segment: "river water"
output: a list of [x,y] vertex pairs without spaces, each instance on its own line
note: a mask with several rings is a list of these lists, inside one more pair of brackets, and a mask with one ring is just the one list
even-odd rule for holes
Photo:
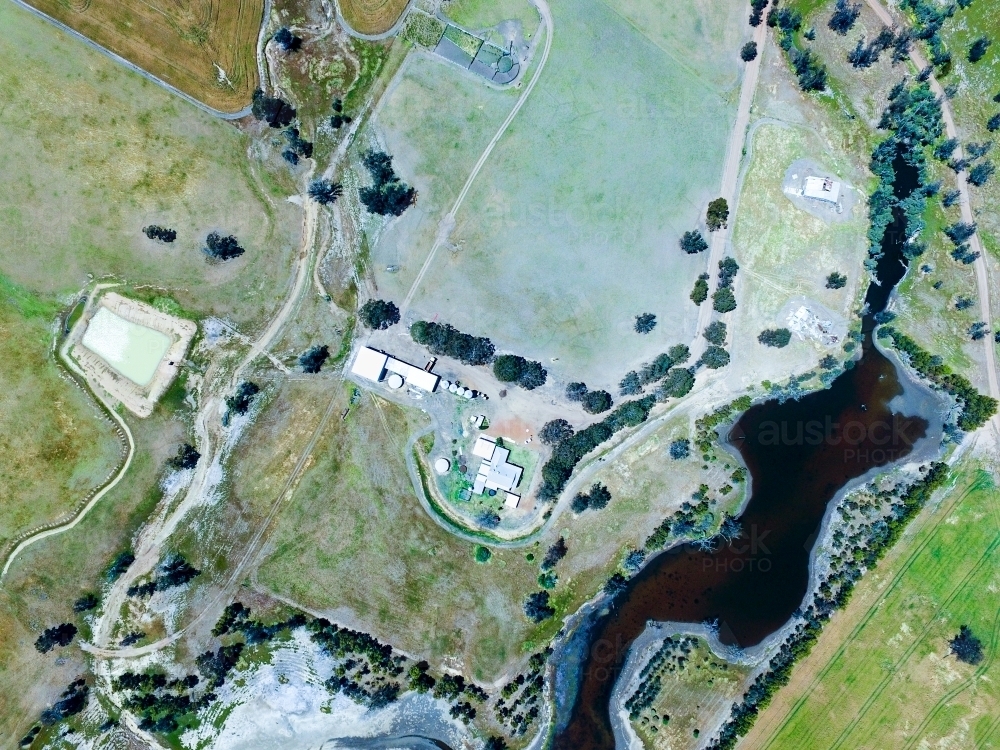
[[[905,385],[916,388],[872,342],[875,314],[885,309],[890,294],[907,270],[902,252],[905,223],[898,209],[886,234],[877,274],[882,286],[871,284],[866,295],[867,313],[863,319],[862,356],[827,388],[781,404],[775,399],[749,408],[723,437],[731,449],[738,451],[751,476],[750,497],[739,519],[744,536],[709,552],[688,543],[655,557],[604,610],[598,611],[581,631],[586,641],[579,663],[565,668],[576,672],[559,680],[575,698],[557,723],[554,747],[563,750],[609,750],[615,747],[609,709],[611,693],[632,645],[650,620],[689,623],[717,622],[720,642],[744,648],[755,646],[785,626],[808,592],[811,554],[829,503],[851,481],[906,458],[937,418],[925,399],[915,408],[902,397]],[[903,198],[916,187],[917,171],[897,157],[896,195]]]

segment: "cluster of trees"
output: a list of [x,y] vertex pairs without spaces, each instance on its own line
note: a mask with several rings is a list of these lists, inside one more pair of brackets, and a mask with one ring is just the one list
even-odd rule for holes
[[215,700],[216,694],[209,689],[197,700],[192,697],[192,690],[201,682],[197,675],[191,674],[179,679],[168,679],[166,674],[159,672],[139,674],[129,671],[113,679],[112,685],[117,692],[130,693],[123,702],[125,707],[141,717],[139,725],[142,730],[166,734],[176,731],[183,719]]
[[699,230],[685,232],[682,236],[679,243],[682,250],[688,254],[698,254],[708,249],[708,244]]
[[779,328],[777,329],[767,329],[761,332],[758,336],[758,341],[762,344],[770,347],[783,348],[789,344],[791,337],[791,333],[789,329],[785,328]]
[[539,438],[542,443],[546,445],[554,445],[563,439],[574,435],[574,430],[570,423],[564,419],[555,419],[545,424],[539,432]]
[[365,657],[375,672],[394,675],[400,673],[392,657],[392,646],[380,642],[369,634],[340,627],[324,618],[309,621],[307,628],[312,634],[311,639],[328,655],[335,658],[344,658],[353,654]]
[[212,630],[212,636],[219,637],[229,633],[240,633],[244,636],[246,643],[251,645],[270,641],[280,633],[302,627],[308,623],[305,615],[297,613],[285,620],[267,624],[252,618],[251,609],[238,602],[228,605]]
[[827,84],[827,69],[809,49],[802,51],[793,48],[789,53],[790,60],[796,75],[799,86],[804,91],[821,91],[825,89]]
[[45,725],[53,725],[68,717],[82,712],[88,701],[89,689],[84,678],[78,678],[69,685],[62,693],[60,699],[54,705],[42,712],[41,717],[41,723]]
[[308,193],[311,198],[322,205],[328,205],[334,203],[343,192],[343,188],[340,183],[326,179],[318,178],[311,182],[308,189]]
[[571,506],[574,513],[580,514],[589,509],[599,510],[605,508],[611,500],[611,494],[607,487],[600,483],[595,483],[587,493],[582,492],[577,494],[572,501]]
[[[741,702],[734,704],[729,717],[723,725],[718,736],[707,746],[712,750],[730,750],[736,746],[739,737],[747,733],[761,710],[767,706],[775,692],[788,682],[794,664],[810,651],[825,623],[836,608],[844,606],[856,581],[860,578],[855,567],[848,575],[841,574],[841,583],[834,594],[833,588],[826,588],[829,593],[817,592],[812,603],[802,614],[802,619],[781,646],[764,671],[744,694]],[[867,548],[859,555],[869,567],[875,564],[895,542],[905,527],[926,503],[936,489],[945,483],[948,473],[946,464],[935,462],[922,478],[908,487],[876,536],[872,537]]]
[[281,128],[286,127],[292,123],[296,116],[296,110],[288,102],[276,97],[268,97],[262,90],[258,89],[253,93],[251,111],[256,120],[267,122],[271,128]]
[[176,455],[168,460],[168,466],[175,470],[184,470],[193,469],[202,455],[190,443],[184,443],[179,447]]
[[327,345],[315,345],[299,356],[299,363],[302,368],[304,373],[312,374],[319,373],[323,365],[330,355]]
[[733,283],[739,269],[738,265],[734,258],[728,256],[719,262],[719,277],[717,289],[713,294],[713,310],[722,313],[726,313],[736,309],[736,300],[732,289]]
[[910,52],[911,38],[909,31],[905,29],[901,30],[898,35],[884,27],[871,42],[866,45],[863,37],[859,39],[856,47],[848,55],[848,61],[856,68],[868,68],[875,64],[879,59],[882,52],[891,47],[893,50],[892,59],[894,63],[906,60]]
[[947,50],[939,34],[944,22],[955,13],[956,7],[953,3],[941,4],[933,0],[901,0],[900,5],[904,10],[910,11],[915,20],[914,33],[917,38],[923,40],[928,44],[932,66],[941,68],[942,72],[946,72],[952,62],[952,56]]
[[729,215],[729,209],[728,204],[725,198],[720,197],[711,201],[708,206],[706,217],[706,221],[709,231],[716,231],[722,228],[726,227]]
[[751,26],[755,27],[759,26],[762,20],[763,10],[769,5],[769,0],[751,0],[751,14],[749,18],[749,22]]
[[562,560],[568,552],[568,548],[564,538],[561,535],[550,547],[547,551],[540,566],[542,571],[548,571],[554,568],[558,562]]
[[708,282],[709,276],[706,272],[699,276],[694,285],[690,298],[695,304],[700,306],[708,297]]
[[950,256],[966,265],[973,263],[979,256],[979,251],[972,251],[967,241],[975,234],[977,229],[976,224],[959,221],[944,228],[943,233],[955,244]]
[[686,345],[680,344],[671,347],[667,352],[659,355],[651,362],[646,364],[638,371],[629,371],[619,384],[621,395],[635,395],[642,392],[644,387],[653,383],[664,381],[661,388],[662,396],[661,401],[672,396],[678,397],[685,395],[691,388],[684,390],[683,386],[687,383],[688,379],[677,367],[687,361],[691,355],[689,349]]
[[384,330],[398,323],[400,319],[400,312],[398,308],[393,302],[376,299],[370,299],[360,309],[358,314],[361,321],[367,328],[374,330]]
[[833,272],[826,277],[825,285],[827,289],[840,289],[846,286],[847,280],[846,275],[837,272]]
[[143,228],[143,232],[149,239],[153,239],[161,241],[165,243],[171,243],[175,241],[177,234],[175,230],[156,225],[150,225]]
[[416,190],[402,182],[392,167],[392,158],[383,152],[370,150],[363,156],[363,163],[371,174],[374,184],[360,190],[360,199],[369,211],[377,214],[399,216],[416,201]]
[[75,637],[78,631],[76,626],[71,623],[63,623],[44,630],[40,636],[35,640],[34,646],[39,653],[47,653],[57,646],[62,647],[68,646]]
[[547,372],[539,362],[528,360],[518,355],[504,354],[495,357],[493,364],[493,372],[498,381],[515,383],[526,390],[532,390],[545,384],[547,377]]
[[962,625],[958,634],[949,641],[950,650],[959,660],[972,665],[977,665],[982,661],[983,655],[983,650],[981,641],[975,636],[967,625]]
[[978,341],[983,339],[990,333],[985,322],[980,321],[972,324],[968,329],[968,333],[973,341]]
[[970,297],[959,296],[955,302],[955,306],[956,310],[964,310],[969,308],[973,306],[974,302]]
[[426,346],[434,355],[451,357],[469,365],[487,365],[494,359],[495,348],[490,339],[483,337],[475,337],[457,330],[452,325],[417,320],[410,328],[411,337],[416,343]]
[[643,313],[635,317],[634,329],[637,333],[644,334],[650,333],[656,327],[656,316],[651,313]]
[[850,3],[849,0],[837,0],[835,9],[828,23],[828,27],[839,35],[844,36],[852,29],[861,12],[861,3]]
[[294,127],[289,127],[284,131],[284,135],[288,144],[288,148],[282,152],[282,157],[292,165],[297,165],[300,157],[308,159],[312,157],[314,147],[312,143],[302,138],[298,129]]
[[251,381],[242,381],[233,395],[226,398],[225,402],[229,412],[239,415],[246,414],[255,396],[259,393],[260,389],[256,384]]
[[548,591],[542,590],[529,595],[523,606],[524,613],[532,622],[539,623],[551,617],[555,614],[555,609],[549,604],[550,596]]
[[350,124],[353,118],[343,113],[343,101],[339,98],[335,98],[332,104],[332,109],[334,113],[330,119],[330,126],[335,130],[340,128],[345,124]]
[[889,339],[897,349],[906,354],[914,370],[958,399],[961,410],[958,420],[958,426],[966,431],[978,429],[997,412],[997,400],[989,396],[984,396],[963,376],[955,373],[937,357],[922,349],[919,344],[904,333],[890,326],[882,326],[878,332],[878,338]]
[[236,236],[223,236],[216,232],[211,232],[206,239],[206,246],[203,250],[208,256],[216,260],[225,261],[238,257],[244,254],[245,250],[239,244]]
[[563,489],[577,463],[587,454],[599,445],[609,439],[617,432],[625,427],[636,426],[645,421],[656,400],[653,395],[621,404],[603,420],[561,440],[553,449],[552,455],[542,468],[542,484],[538,495],[543,500],[555,499]]
[[573,382],[568,385],[566,391],[567,400],[579,402],[587,413],[594,414],[602,413],[610,409],[613,405],[612,396],[605,390],[589,390],[584,382]]
[[302,40],[291,32],[287,27],[280,27],[273,37],[276,44],[285,52],[293,52],[297,51],[301,48]]
[[[517,675],[503,686],[501,693],[494,705],[494,714],[499,724],[511,726],[512,735],[523,736],[529,726],[539,715],[538,704],[544,685],[543,669],[547,659],[554,651],[548,647],[531,655],[528,662],[529,670],[526,676],[522,673]],[[506,744],[496,737],[486,742],[485,750],[505,750]]]
[[162,591],[183,585],[201,573],[201,571],[191,566],[183,556],[178,553],[172,553],[158,567],[158,575],[146,583],[134,585],[128,588],[127,595],[131,597],[145,597],[150,596],[157,591]]

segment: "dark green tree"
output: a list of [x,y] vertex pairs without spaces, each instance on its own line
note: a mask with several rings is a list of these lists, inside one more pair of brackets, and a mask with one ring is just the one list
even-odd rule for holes
[[708,249],[708,244],[699,230],[685,232],[680,239],[680,246],[683,251],[688,254],[696,254]]
[[329,356],[329,351],[327,345],[315,345],[305,352],[299,357],[299,363],[302,368],[304,373],[312,374],[319,373],[323,365]]
[[724,349],[717,346],[709,346],[703,354],[700,361],[707,367],[711,369],[719,369],[729,364],[730,360],[730,354]]
[[725,323],[721,321],[714,321],[708,325],[703,333],[704,338],[713,344],[720,346],[724,345],[727,333],[727,327]]
[[777,329],[767,329],[761,332],[758,336],[758,341],[762,344],[770,347],[783,348],[789,344],[791,337],[791,333],[789,329],[785,328],[779,328]]
[[716,231],[726,226],[728,221],[729,213],[728,203],[725,199],[720,197],[710,202],[707,211],[707,224],[710,231]]
[[584,410],[591,414],[596,414],[601,413],[610,409],[612,405],[612,397],[607,391],[601,390],[595,391],[588,391],[582,400]]
[[974,64],[979,62],[985,55],[993,41],[987,37],[983,36],[976,39],[969,48],[968,55],[969,62]]
[[713,294],[713,309],[720,313],[726,313],[736,309],[736,301],[735,296],[731,288],[727,287],[723,287],[716,290]]
[[748,41],[741,49],[740,56],[743,61],[748,62],[755,60],[758,54],[758,50],[756,42],[752,41]]
[[840,289],[846,286],[847,278],[845,275],[838,272],[833,272],[826,277],[826,288],[831,289]]
[[695,283],[689,298],[698,306],[708,298],[708,284],[709,274],[703,274],[698,277]]
[[398,323],[400,319],[400,312],[394,302],[377,299],[370,299],[359,309],[359,318],[366,327],[373,330],[384,330]]
[[308,189],[308,193],[311,198],[322,205],[329,205],[336,201],[343,191],[342,184],[325,179],[316,179],[311,182]]
[[645,313],[636,316],[634,325],[634,329],[637,333],[644,334],[650,333],[656,327],[656,316],[651,313]]

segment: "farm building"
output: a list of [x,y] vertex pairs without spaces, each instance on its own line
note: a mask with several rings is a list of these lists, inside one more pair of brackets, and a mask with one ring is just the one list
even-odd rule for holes
[[507,462],[511,451],[505,448],[498,447],[495,442],[485,436],[479,436],[473,448],[473,454],[483,459],[474,483],[473,494],[482,494],[489,490],[508,493],[506,503],[509,507],[516,507],[520,497],[514,495],[515,500],[513,506],[510,506],[512,490],[519,484],[523,468]]
[[805,197],[835,204],[839,202],[841,186],[840,183],[830,178],[823,178],[815,176],[808,176],[805,180],[802,195]]
[[402,386],[401,380],[410,385],[428,392],[434,392],[440,380],[439,376],[421,369],[368,347],[362,347],[359,351],[351,368],[351,373],[368,380],[375,382],[380,382],[385,378],[391,387],[397,388]]

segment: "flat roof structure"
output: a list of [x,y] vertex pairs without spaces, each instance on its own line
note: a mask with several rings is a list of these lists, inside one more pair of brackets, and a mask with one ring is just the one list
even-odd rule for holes
[[495,442],[484,436],[479,436],[473,448],[473,454],[483,459],[474,482],[473,492],[477,495],[489,490],[508,493],[516,487],[520,481],[523,472],[523,468],[508,462],[510,450],[496,446]]
[[520,500],[520,496],[516,494],[511,492],[506,492],[505,507],[513,509],[517,508],[519,504]]
[[380,381],[384,373],[389,356],[368,347],[362,347],[359,351],[351,368],[352,373],[369,380],[376,382]]
[[487,437],[483,436],[479,436],[473,448],[473,454],[488,461],[492,459],[496,446],[495,442]]
[[825,178],[814,176],[806,177],[802,193],[804,197],[815,199],[831,203],[836,203],[839,201],[841,184],[830,178]]

